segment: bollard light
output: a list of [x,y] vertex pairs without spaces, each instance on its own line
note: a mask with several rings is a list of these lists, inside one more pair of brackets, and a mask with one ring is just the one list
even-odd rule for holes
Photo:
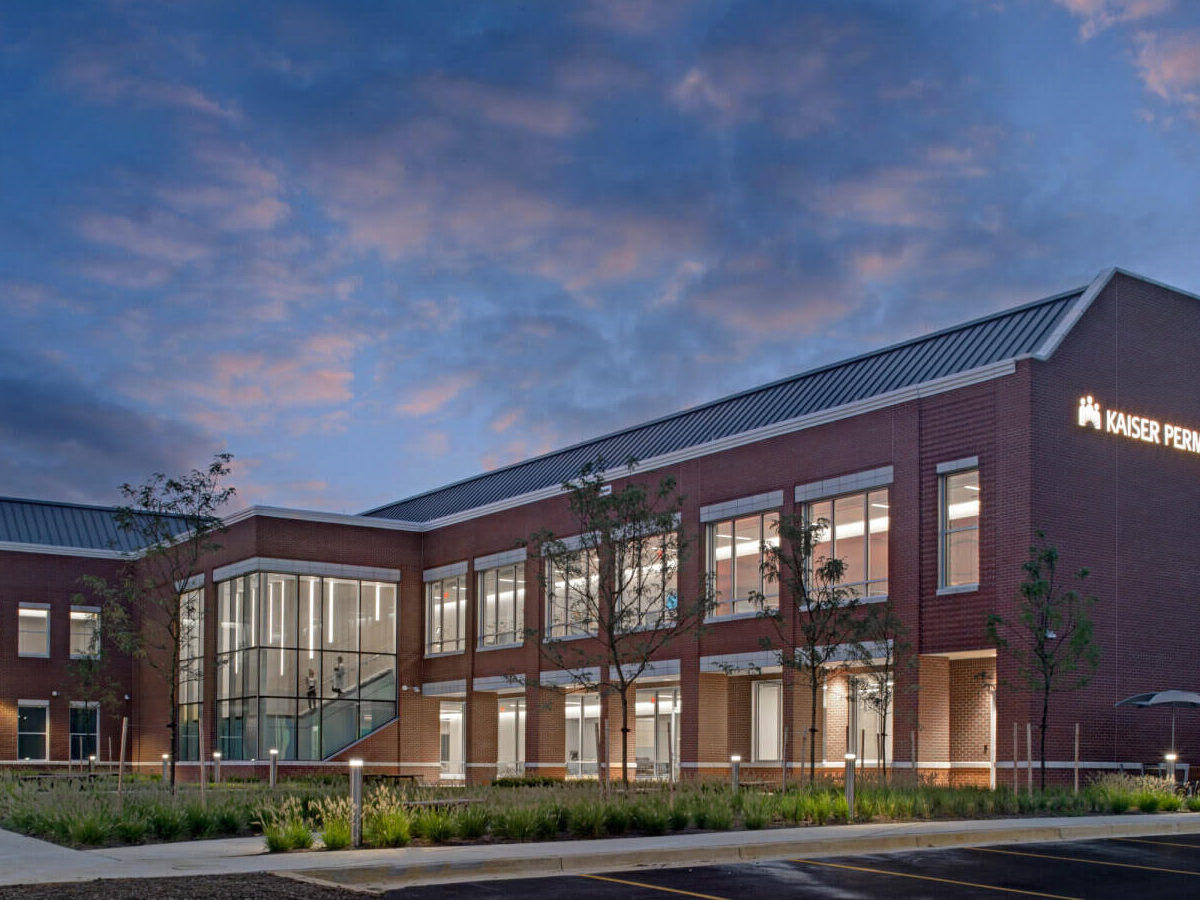
[[219,751],[213,751],[214,773],[214,783],[219,784],[221,779],[221,767],[222,753]]
[[89,774],[94,773],[94,769],[96,760],[96,754],[91,754],[88,758]]
[[856,755],[853,753],[845,753],[845,794],[848,810],[848,819],[853,820],[855,813],[855,765]]
[[169,782],[169,768],[170,754],[166,753],[162,753],[162,780],[164,785]]
[[731,785],[733,793],[738,793],[739,789],[741,755],[731,755]]
[[1168,776],[1173,784],[1175,783],[1176,775],[1176,768],[1177,754],[1173,752],[1165,754],[1165,759],[1168,765],[1167,766]]
[[278,769],[278,750],[272,747],[269,751],[270,758],[269,781],[269,786],[274,789],[277,785]]
[[361,846],[362,840],[362,805],[363,783],[363,759],[349,759],[350,773],[350,797],[352,806],[351,817],[351,846],[357,848]]

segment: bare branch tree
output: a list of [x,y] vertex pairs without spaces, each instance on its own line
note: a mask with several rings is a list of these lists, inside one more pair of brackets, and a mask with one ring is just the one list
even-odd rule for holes
[[890,713],[894,706],[896,670],[915,666],[910,646],[905,639],[907,628],[897,613],[891,598],[865,606],[866,613],[861,620],[858,642],[852,645],[853,656],[867,669],[859,680],[866,683],[868,692],[865,701],[877,714],[879,723],[878,738],[879,747],[878,766],[886,784],[888,770],[887,759],[887,742]]

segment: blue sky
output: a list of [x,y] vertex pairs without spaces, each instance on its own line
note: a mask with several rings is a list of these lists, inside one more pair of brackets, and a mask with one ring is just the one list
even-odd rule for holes
[[639,2],[107,2],[0,5],[0,430],[0,495],[116,503],[118,483],[203,466],[217,450],[235,453],[238,506],[257,503],[354,512],[852,354],[1085,283],[1114,264],[1200,291],[1200,4],[1177,0],[933,0],[926,2]]

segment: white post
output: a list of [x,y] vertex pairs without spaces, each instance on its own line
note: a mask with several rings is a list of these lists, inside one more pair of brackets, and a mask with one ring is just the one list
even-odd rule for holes
[[221,765],[222,755],[220,751],[213,751],[214,777],[214,784],[219,784],[221,780]]
[[272,747],[269,751],[270,762],[269,775],[269,786],[274,789],[277,786],[278,772],[278,750]]
[[739,790],[740,768],[740,763],[741,759],[740,755],[733,755],[730,757],[731,763],[731,781],[732,793],[737,794]]
[[351,845],[355,848],[361,847],[362,841],[363,774],[363,759],[349,759],[350,772],[351,826]]
[[162,753],[162,778],[163,786],[165,787],[169,786],[169,770],[170,754],[166,753]]

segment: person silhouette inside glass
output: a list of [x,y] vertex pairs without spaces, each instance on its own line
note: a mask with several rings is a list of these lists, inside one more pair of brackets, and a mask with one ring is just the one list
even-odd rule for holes
[[306,678],[306,694],[309,711],[316,707],[317,694],[317,679],[314,669],[309,667]]
[[344,691],[345,674],[346,670],[342,656],[338,656],[336,664],[333,671],[333,690],[335,694],[340,694]]

